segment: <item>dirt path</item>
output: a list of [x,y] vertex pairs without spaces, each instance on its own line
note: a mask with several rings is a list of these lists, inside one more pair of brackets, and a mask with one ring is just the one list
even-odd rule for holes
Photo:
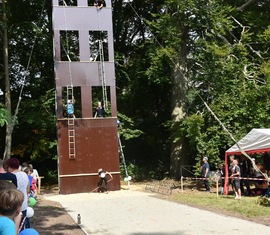
[[67,212],[61,205],[61,203],[50,200],[46,200],[43,196],[39,196],[37,204],[33,207],[34,209],[34,216],[30,219],[31,227],[37,230],[40,235],[86,235],[83,231],[75,222]]

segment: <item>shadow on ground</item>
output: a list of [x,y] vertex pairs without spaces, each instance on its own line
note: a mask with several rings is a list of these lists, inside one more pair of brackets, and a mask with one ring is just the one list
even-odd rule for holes
[[53,201],[47,200],[40,196],[37,201],[37,203],[34,207],[34,216],[30,220],[31,227],[37,230],[40,235],[75,235],[73,234],[80,235],[85,235],[85,234],[75,221],[74,221],[66,211],[59,203]]

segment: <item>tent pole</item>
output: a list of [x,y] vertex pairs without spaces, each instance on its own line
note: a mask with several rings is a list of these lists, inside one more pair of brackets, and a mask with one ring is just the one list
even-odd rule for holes
[[229,154],[225,153],[225,178],[224,193],[226,195],[228,195],[229,189],[229,187],[228,180],[229,182],[228,178],[229,180],[228,176],[229,178],[228,169],[228,155]]

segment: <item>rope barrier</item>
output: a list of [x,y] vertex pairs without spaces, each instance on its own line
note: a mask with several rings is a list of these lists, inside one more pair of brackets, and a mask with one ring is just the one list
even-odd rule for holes
[[[189,177],[181,177],[184,179],[200,180],[212,180],[225,179],[226,177],[219,177],[209,178],[205,178]],[[263,178],[255,178],[239,177],[228,177],[230,179],[244,179],[249,180],[264,181],[268,181],[267,179]]]
[[[185,179],[194,180],[209,180],[216,181],[216,196],[218,199],[219,195],[219,180],[222,179],[227,179],[225,178],[234,179],[240,179],[256,181],[268,181],[268,179],[262,178],[257,178],[241,177],[214,177],[210,178],[194,177],[183,177],[182,175],[181,180],[181,191],[182,195],[184,192],[184,184],[183,180]],[[270,186],[270,182],[268,182],[269,186],[268,187]]]
[[[18,231],[20,232],[22,229],[24,225],[25,221],[27,217],[25,215],[22,220]],[[19,234],[19,233],[18,232],[18,234]]]

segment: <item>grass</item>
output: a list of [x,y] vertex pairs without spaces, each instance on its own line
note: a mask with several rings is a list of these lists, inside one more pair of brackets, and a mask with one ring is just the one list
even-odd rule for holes
[[270,207],[261,206],[258,202],[258,197],[244,197],[240,200],[235,200],[233,196],[219,196],[217,199],[216,194],[204,193],[193,193],[175,194],[170,196],[170,200],[177,202],[186,204],[202,208],[211,209],[217,212],[227,212],[251,218],[263,216],[268,216],[270,221]]
[[207,210],[212,211],[219,214],[223,214],[240,218],[250,220],[255,222],[264,224],[270,226],[270,206],[260,205],[261,196],[247,197],[242,197],[241,200],[235,200],[231,191],[229,195],[218,195],[215,193],[215,188],[209,193],[200,190],[204,189],[197,185],[189,185],[186,183],[182,194],[180,187],[176,187],[171,195],[165,195],[166,199],[172,201],[183,204]]

